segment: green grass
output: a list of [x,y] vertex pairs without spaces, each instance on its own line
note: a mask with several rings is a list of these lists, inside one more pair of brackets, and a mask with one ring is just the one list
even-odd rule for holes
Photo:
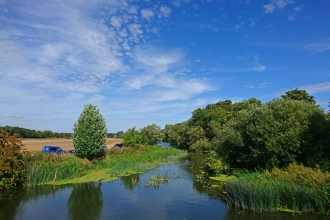
[[238,178],[234,175],[230,175],[230,176],[223,174],[218,175],[220,176],[213,177],[209,177],[210,179],[223,182],[226,182],[230,180],[234,180]]
[[329,173],[295,164],[291,164],[290,166],[282,170],[275,168],[271,171],[248,173],[250,172],[242,172],[237,174],[237,180],[226,182],[226,190],[224,197],[229,206],[261,212],[267,212],[279,210],[301,213],[299,212],[305,212],[329,214],[330,210],[330,184]]
[[188,152],[172,148],[164,148],[152,146],[137,149],[129,148],[111,149],[106,152],[106,157],[99,160],[89,161],[85,159],[81,159],[73,155],[64,155],[42,154],[40,153],[32,155],[28,158],[28,162],[25,173],[26,176],[24,185],[29,186],[45,184],[52,184],[56,185],[61,184],[87,182],[101,182],[113,180],[120,176],[143,172],[149,169],[155,168],[157,165],[165,163],[172,163],[178,161],[183,157],[187,155]]

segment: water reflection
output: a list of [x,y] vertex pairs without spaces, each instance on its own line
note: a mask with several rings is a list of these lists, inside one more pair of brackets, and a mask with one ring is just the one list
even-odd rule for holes
[[[10,191],[0,192],[0,219],[10,220],[19,219],[70,219],[74,220],[81,219],[158,219],[209,219],[242,220],[264,220],[273,219],[289,220],[300,219],[304,220],[329,219],[325,216],[315,215],[302,215],[279,212],[273,213],[259,213],[236,209],[230,209],[220,200],[219,191],[211,186],[215,184],[208,179],[199,180],[194,177],[199,174],[206,156],[202,154],[190,154],[185,161],[175,164],[161,166],[154,170],[151,170],[145,173],[122,177],[118,180],[105,183],[90,183],[62,186],[45,186],[20,188]],[[160,185],[156,190],[152,187],[137,187],[144,186],[150,178],[159,174],[162,176],[166,174],[170,175],[178,173],[178,178],[171,178],[167,184]]]
[[132,190],[137,186],[140,181],[140,174],[133,174],[129,176],[126,176],[120,177],[120,180],[124,187],[130,191],[134,191]]
[[101,183],[85,183],[81,184],[73,185],[73,189],[67,203],[68,207],[68,218],[73,220],[96,219],[100,219],[102,211],[103,203],[103,196],[101,188]]

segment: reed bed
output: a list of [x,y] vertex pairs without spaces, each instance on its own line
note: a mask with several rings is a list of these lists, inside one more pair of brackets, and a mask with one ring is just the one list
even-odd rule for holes
[[295,164],[291,164],[290,166],[281,170],[275,167],[272,171],[258,172],[253,173],[243,172],[237,174],[239,180],[233,181],[228,181],[226,184],[226,190],[224,197],[228,205],[243,209],[247,209],[259,212],[272,212],[278,210],[289,210],[293,212],[302,212],[321,213],[329,215],[330,211],[330,184],[329,173]]
[[26,177],[23,185],[30,186],[44,184],[50,184],[72,179],[78,178],[88,175],[92,177],[94,173],[105,169],[107,177],[100,177],[100,179],[108,179],[108,177],[115,177],[135,173],[142,172],[155,167],[159,164],[177,161],[181,158],[187,155],[188,152],[172,148],[165,148],[151,146],[147,147],[142,147],[139,149],[128,148],[114,149],[108,149],[104,158],[97,160],[89,161],[86,159],[81,159],[73,155],[58,155],[37,153],[29,156],[25,172]]
[[91,169],[92,163],[86,159],[82,159],[78,158],[73,155],[62,155],[46,154],[38,153],[31,155],[28,159],[28,161],[25,172],[26,176],[24,183],[24,185],[28,186],[37,185],[45,183],[54,182],[61,180],[73,178],[83,176],[90,167]]

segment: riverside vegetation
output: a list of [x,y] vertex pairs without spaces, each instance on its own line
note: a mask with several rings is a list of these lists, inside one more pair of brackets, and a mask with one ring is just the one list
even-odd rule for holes
[[221,101],[193,111],[192,116],[189,120],[173,125],[166,125],[164,131],[166,141],[179,148],[197,152],[208,152],[209,156],[204,165],[203,175],[217,176],[211,179],[226,180],[223,196],[229,206],[261,212],[281,210],[296,212],[308,212],[330,214],[330,181],[329,177],[330,163],[330,112],[327,113],[317,105],[313,97],[304,90],[295,89],[287,92],[280,97],[264,104],[254,97],[234,104],[229,100]]
[[[119,176],[142,172],[155,167],[159,164],[164,163],[172,163],[187,155],[188,152],[172,148],[162,148],[158,146],[142,146],[138,149],[130,147],[108,149],[103,157],[91,161],[87,159],[78,157],[74,155],[59,155],[38,153],[32,154],[25,151],[21,151],[15,154],[20,157],[11,157],[7,159],[7,166],[1,166],[0,175],[0,188],[4,189],[19,185],[30,186],[45,184],[61,184],[85,182],[101,182],[113,180]],[[2,153],[2,158],[14,149],[18,152],[22,145],[20,139],[16,137],[14,138],[8,135],[0,134],[2,143],[6,141],[7,145],[11,145],[10,149],[4,147],[0,149],[5,149],[6,153]],[[16,165],[21,162],[20,166]],[[5,161],[1,161],[3,165]]]
[[[187,153],[173,149],[162,149],[147,145],[155,143],[162,139],[181,149],[199,152],[208,153],[208,158],[204,165],[203,175],[212,176],[216,179],[225,180],[224,187],[219,187],[222,191],[223,197],[229,206],[261,212],[282,210],[292,212],[306,212],[330,214],[330,180],[329,176],[330,164],[330,115],[316,105],[313,97],[303,90],[296,89],[288,92],[279,98],[264,104],[259,100],[255,98],[232,104],[230,100],[221,101],[215,104],[210,104],[203,108],[196,109],[189,120],[173,125],[166,125],[163,131],[154,124],[139,130],[133,127],[123,134],[123,145],[131,148],[108,150],[105,156],[95,159],[87,155],[80,158],[69,156],[64,157],[48,155],[34,155],[27,160],[25,173],[18,178],[24,185],[47,184],[92,181],[105,181],[118,176],[142,171],[154,166],[154,162],[164,162],[163,158],[172,159],[172,155],[176,160]],[[150,181],[160,184],[169,180],[158,176]],[[26,175],[27,179],[21,178]]]

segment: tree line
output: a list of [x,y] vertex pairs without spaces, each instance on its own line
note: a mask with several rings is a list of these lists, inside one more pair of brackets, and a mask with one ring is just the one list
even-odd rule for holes
[[50,130],[46,130],[42,131],[38,130],[33,130],[25,128],[8,126],[0,126],[0,133],[6,133],[13,136],[13,135],[17,135],[22,138],[71,138],[72,133],[56,132],[54,132]]
[[291,163],[296,162],[313,167],[318,165],[325,169],[330,170],[330,115],[318,106],[317,106],[313,96],[311,96],[304,90],[295,89],[287,92],[279,98],[274,99],[266,103],[254,98],[234,103],[230,100],[221,101],[217,103],[208,105],[204,108],[199,108],[193,111],[190,119],[184,122],[172,125],[166,125],[164,131],[165,140],[180,148],[198,152],[205,151],[211,151],[227,165],[233,168],[242,168],[252,170],[258,168],[266,169],[274,167],[284,167]]

